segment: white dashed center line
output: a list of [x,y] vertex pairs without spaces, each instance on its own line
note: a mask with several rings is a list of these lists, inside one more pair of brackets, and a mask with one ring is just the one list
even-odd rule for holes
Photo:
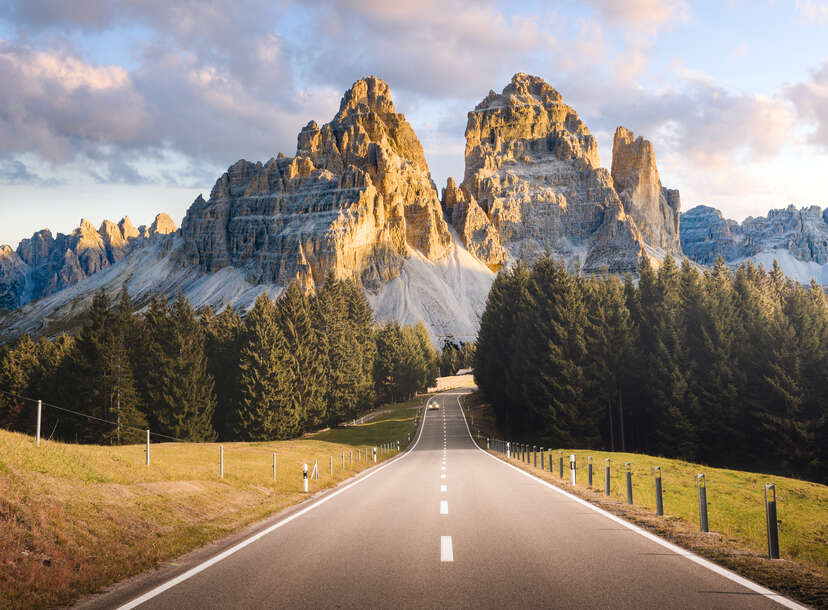
[[441,536],[441,562],[453,562],[453,557],[452,540],[451,536]]
[[441,492],[446,492],[447,490],[447,485],[441,485]]
[[448,514],[448,501],[444,500],[440,501],[440,514]]
[[447,469],[445,468],[447,467],[443,466],[441,467],[442,471],[444,471]]
[[441,474],[441,479],[446,479],[446,474],[442,473],[444,474]]

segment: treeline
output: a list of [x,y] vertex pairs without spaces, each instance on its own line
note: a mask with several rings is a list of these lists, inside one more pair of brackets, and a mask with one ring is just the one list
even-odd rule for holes
[[516,440],[526,440],[547,446],[601,448],[675,457],[719,466],[771,472],[828,482],[828,306],[823,289],[813,282],[807,288],[786,278],[776,263],[770,273],[748,262],[732,273],[721,260],[704,274],[685,261],[680,268],[668,257],[656,272],[644,257],[637,285],[630,277],[581,277],[547,255],[530,268],[521,264],[499,273],[491,289],[481,321],[475,361],[475,378],[482,392],[493,404],[500,427]]
[[451,376],[456,374],[460,370],[474,367],[475,344],[472,342],[467,342],[458,344],[452,341],[446,341],[442,347],[439,364],[440,376]]
[[197,312],[181,294],[173,303],[155,295],[141,313],[136,315],[126,291],[114,305],[102,290],[94,297],[85,325],[76,337],[63,335],[53,340],[24,337],[0,351],[0,427],[32,433],[35,420],[35,405],[19,397],[35,398],[87,416],[46,408],[42,434],[64,440],[95,443],[140,442],[145,428],[170,437],[193,441],[282,439],[349,420],[380,402],[408,397],[434,384],[439,363],[424,326],[402,327],[394,322],[376,328],[372,321],[372,311],[361,289],[352,283],[331,278],[311,297],[293,283],[276,301],[262,294],[244,318],[230,307],[217,314],[209,307]]

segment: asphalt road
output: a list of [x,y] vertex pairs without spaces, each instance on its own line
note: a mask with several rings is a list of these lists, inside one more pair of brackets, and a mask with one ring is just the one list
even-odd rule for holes
[[144,608],[361,608],[402,607],[431,608],[462,607],[648,608],[754,608],[779,607],[774,600],[693,561],[675,547],[664,546],[478,449],[472,440],[458,404],[459,391],[436,396],[440,410],[428,410],[415,449],[365,475],[358,483],[294,511],[286,522],[230,554],[189,558],[176,574],[139,579],[93,601],[90,606],[115,607],[128,603]]

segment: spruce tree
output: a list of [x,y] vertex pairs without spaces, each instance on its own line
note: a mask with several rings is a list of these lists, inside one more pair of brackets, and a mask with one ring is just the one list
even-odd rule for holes
[[240,360],[240,399],[231,422],[236,439],[253,441],[292,437],[300,434],[302,423],[300,414],[296,412],[293,403],[284,399],[286,393],[293,388],[283,386],[284,368],[288,366],[286,342],[276,319],[276,306],[266,294],[261,294],[245,318],[245,331]]

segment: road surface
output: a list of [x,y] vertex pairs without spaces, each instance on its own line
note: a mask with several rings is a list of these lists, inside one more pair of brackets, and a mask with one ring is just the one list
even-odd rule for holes
[[149,577],[140,578],[91,601],[86,606],[160,608],[436,608],[459,607],[656,608],[771,608],[790,601],[752,590],[688,558],[686,552],[657,543],[623,524],[478,449],[471,438],[458,402],[463,390],[435,396],[440,410],[428,410],[414,449],[362,476],[356,484],[342,486],[320,500],[305,503],[262,532],[217,556],[191,558],[183,565]]

